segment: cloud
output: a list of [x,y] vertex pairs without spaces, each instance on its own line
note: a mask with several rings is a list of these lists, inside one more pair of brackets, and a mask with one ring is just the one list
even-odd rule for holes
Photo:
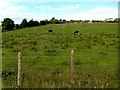
[[27,7],[23,6],[17,6],[13,5],[9,2],[1,2],[0,0],[1,7],[0,5],[1,9],[0,7],[0,14],[1,12],[0,17],[0,21],[1,21],[5,18],[7,17],[12,18],[16,17],[17,14],[20,14],[18,12],[25,9]]
[[[92,9],[85,13],[76,13],[71,15],[71,18],[77,19],[88,20],[104,20],[106,18],[117,18],[118,16],[118,12],[117,8],[113,8],[103,7],[97,7],[99,8]],[[69,16],[69,18],[70,18],[70,17]]]
[[22,13],[18,15],[9,17],[9,18],[13,19],[13,20],[16,24],[20,24],[21,22],[24,18],[28,20],[26,21],[32,20],[30,19],[37,20],[38,21],[47,19],[50,20],[53,16],[49,14],[35,13],[25,12],[27,13]]
[[0,1],[1,5],[0,11],[1,15],[9,15],[7,16],[11,15],[16,12],[20,10],[26,9],[25,8],[25,6],[15,6],[10,3],[2,2],[1,3]]
[[[32,6],[28,6],[26,5],[25,7],[24,3],[23,4],[22,6],[19,5],[19,1],[20,2],[28,2],[29,1],[29,3],[34,1],[36,3],[42,1],[40,2],[45,2],[50,0],[1,0],[0,1],[1,6],[0,11],[0,21],[1,21],[5,18],[7,17],[12,19],[16,22],[14,23],[20,23],[23,18],[25,18],[29,20],[33,18],[34,20],[38,20],[39,22],[39,20],[50,19],[54,16],[55,18],[60,19],[60,18],[63,19],[69,20],[73,19],[84,20],[88,19],[91,20],[96,19],[100,19],[104,20],[106,18],[114,18],[118,17],[118,12],[117,8],[101,7],[97,7],[93,9],[90,9],[88,12],[87,10],[83,12],[79,12],[78,11],[81,11],[80,10],[83,6],[79,5],[81,4],[69,5],[69,7],[66,3],[66,6],[60,6],[60,5],[56,7],[51,5],[45,4],[45,5],[40,3],[41,7],[40,5],[39,7],[37,3],[36,6],[30,5]],[[53,11],[54,12],[45,13],[47,12],[49,11],[47,10]],[[53,13],[57,11],[58,11],[60,12],[57,13]],[[17,2],[18,4],[16,5],[17,4],[13,2]],[[74,12],[75,10],[79,10],[75,12]],[[52,2],[54,0],[50,1]],[[77,0],[73,0],[75,1]],[[66,12],[63,12],[64,11]]]
[[81,7],[78,5],[67,6],[59,7],[60,8],[49,6],[51,5],[46,5],[48,6],[35,6],[35,8],[43,9],[56,11],[61,11],[70,10],[79,9]]
[[81,7],[78,5],[74,5],[70,6],[66,6],[59,8],[53,8],[50,10],[60,10],[61,11],[66,10],[70,10],[79,9]]
[[32,19],[38,19],[46,15],[38,13],[23,13],[18,17],[29,19],[29,20]]
[[117,8],[113,8],[103,7],[100,7],[96,8],[92,10],[88,11],[91,13],[98,13],[101,14],[99,13],[104,14],[118,14],[118,12]]

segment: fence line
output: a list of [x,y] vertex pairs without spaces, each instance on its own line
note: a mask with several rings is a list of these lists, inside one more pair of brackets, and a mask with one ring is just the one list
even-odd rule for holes
[[[70,61],[71,65],[70,72],[70,79],[71,85],[74,81],[74,49],[71,49],[70,56]],[[18,78],[17,79],[18,83],[17,81],[18,87],[21,85],[21,67],[22,53],[20,52],[18,52]]]
[[74,83],[74,49],[71,49],[70,58],[71,67],[70,70],[70,78],[71,84]]
[[[97,64],[96,62],[96,65],[92,64],[77,64],[76,66],[76,63],[74,67],[82,65],[80,66],[86,66],[84,67],[89,66],[112,66],[109,64]],[[54,64],[55,67],[56,66],[61,66],[59,65],[64,66],[70,66],[70,63],[64,64],[63,65],[60,63],[58,64]],[[47,65],[49,64],[40,64],[39,65],[35,65],[35,66],[39,66],[42,65],[40,66],[44,65],[42,66]],[[7,62],[13,63],[17,63],[17,61],[9,61]],[[113,66],[111,67],[119,67],[115,65]],[[23,62],[29,62],[27,60]],[[49,65],[49,66],[53,66],[54,65]],[[93,63],[95,62],[90,62]],[[16,59],[17,59],[17,58],[16,57]]]
[[[79,52],[79,54],[98,54],[102,53],[113,54],[119,54],[120,52],[107,52],[103,51],[95,52],[90,52],[86,51],[86,53],[84,50],[83,52]],[[47,54],[51,53],[50,54],[52,53],[55,54],[56,53],[57,54],[58,53],[59,56],[60,54],[59,55],[60,52],[47,52],[49,53],[45,52],[21,52],[24,54],[22,55],[27,54],[38,54],[36,53],[40,54],[44,54],[42,55]],[[11,55],[10,53],[15,54],[19,53],[17,52],[2,52],[3,56],[4,54]],[[63,52],[65,56],[66,55],[69,55],[70,53]]]
[[[85,53],[85,52],[89,53],[93,53],[96,52],[94,53],[99,52],[115,52],[113,51],[101,51],[101,49],[95,49],[93,50],[98,50],[93,52],[90,51],[80,50],[84,52],[81,53]],[[39,52],[41,51],[36,52],[38,51],[27,52],[25,51],[21,53],[45,53],[45,51],[43,52],[44,51]],[[1,53],[11,53],[11,52],[13,53],[19,53],[17,51],[13,52],[12,51],[10,52],[6,52],[4,51]],[[61,52],[66,50],[64,48],[64,50],[55,50],[55,52]],[[120,53],[119,51],[115,51],[118,53],[119,52]],[[76,50],[78,49],[73,49]],[[104,50],[104,49],[103,48],[103,50]],[[69,52],[67,52],[67,53],[68,53]],[[66,52],[65,52],[65,53],[66,53]]]
[[[74,61],[74,57],[79,56],[85,54],[86,54],[86,52],[83,52],[82,54],[82,52],[78,55],[74,55],[74,49],[71,49],[70,53],[68,54],[65,53],[64,55],[60,56],[62,55],[58,56],[60,55],[53,56],[55,55],[45,56],[40,55],[38,56],[24,56],[25,52],[20,53],[22,52],[18,52],[18,57],[17,56],[15,57],[4,57],[4,56],[1,58],[18,58],[18,71],[17,85],[20,86],[21,84],[21,61],[23,57],[23,59],[28,58],[36,58],[36,59],[40,57],[44,57],[42,58],[49,57],[66,57],[65,56],[66,55],[70,55],[70,60],[70,61],[71,62],[64,66],[70,66],[70,81],[72,85],[74,82],[74,67],[77,66],[79,65],[76,65],[75,65]],[[88,64],[90,65],[85,64],[87,65],[83,64],[84,65],[80,64],[78,64],[84,66],[82,65],[86,66],[101,66],[104,64],[99,65],[101,64],[94,65]],[[91,52],[87,52],[87,54],[90,54],[91,55],[93,53],[94,56],[94,53],[96,53],[100,55],[101,55],[102,51],[101,52],[94,52],[91,53]],[[35,53],[41,54],[38,52],[27,52],[30,53],[34,53],[37,54]],[[41,65],[49,65],[47,64],[38,64]],[[13,62],[13,60],[10,61],[9,59],[9,62]],[[108,56],[108,54],[106,51],[105,54],[107,54]],[[31,61],[29,60],[24,60],[27,61]],[[69,60],[69,58],[67,59],[65,60]],[[112,53],[115,54],[117,53]],[[69,57],[69,56],[66,56],[67,57]],[[104,52],[102,53],[104,54]],[[105,65],[107,65],[106,63]],[[118,56],[118,53],[117,54]]]
[[18,52],[18,86],[22,85],[21,84],[21,66],[22,54],[21,52]]
[[[70,57],[68,56],[64,56],[66,55],[61,56],[60,54],[60,56],[56,55],[50,55],[46,56],[42,55],[44,56],[40,55],[42,56],[23,56],[23,58],[34,58],[45,57],[43,58],[47,57],[45,58],[50,57]],[[3,56],[1,57],[0,58],[17,58],[16,56],[14,57],[10,57],[12,56],[8,57],[10,56],[6,57]],[[120,54],[102,54],[105,55],[111,55],[118,56]],[[83,54],[78,54],[80,55],[75,55],[75,57],[82,55],[85,55]],[[91,55],[90,53],[89,55]],[[100,53],[99,55],[101,55]]]

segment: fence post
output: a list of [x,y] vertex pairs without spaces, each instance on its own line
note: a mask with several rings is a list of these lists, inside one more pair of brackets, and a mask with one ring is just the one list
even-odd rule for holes
[[70,58],[71,65],[70,72],[70,80],[71,84],[74,83],[74,49],[71,49]]
[[21,66],[22,54],[21,52],[18,52],[18,81],[17,79],[18,88],[21,84]]

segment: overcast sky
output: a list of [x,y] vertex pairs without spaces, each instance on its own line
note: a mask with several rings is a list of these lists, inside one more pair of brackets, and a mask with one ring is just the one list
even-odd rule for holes
[[85,0],[87,1],[83,0],[0,0],[0,21],[3,21],[4,18],[10,18],[14,20],[16,24],[17,23],[21,23],[22,19],[26,18],[29,22],[30,19],[38,20],[38,21],[46,19],[50,20],[53,16],[54,17],[58,19],[62,19],[71,20],[71,19],[78,20],[104,20],[106,18],[117,18],[118,16],[118,2],[119,0]]

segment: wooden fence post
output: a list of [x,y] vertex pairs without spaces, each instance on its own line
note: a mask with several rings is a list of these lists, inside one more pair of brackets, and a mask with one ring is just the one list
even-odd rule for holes
[[22,54],[21,52],[18,52],[18,81],[17,79],[18,88],[21,84],[21,66]]
[[70,72],[70,80],[71,84],[74,83],[74,49],[71,49],[70,58],[71,65]]

